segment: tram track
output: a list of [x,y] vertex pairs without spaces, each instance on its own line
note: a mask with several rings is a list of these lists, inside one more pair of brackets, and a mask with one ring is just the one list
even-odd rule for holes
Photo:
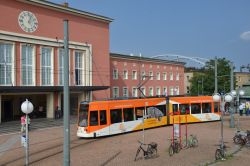
[[[63,153],[63,141],[52,146],[44,148],[34,152],[30,152],[29,156],[30,160],[29,164],[34,164],[38,162],[46,159],[53,156]],[[76,148],[88,145],[97,141],[102,140],[100,139],[92,139],[90,140],[86,139],[83,143],[83,140],[78,138],[77,138],[70,141],[70,148],[71,150]],[[0,163],[0,165],[4,166],[13,164],[14,165],[22,165],[24,164],[19,164],[24,160],[25,156],[18,156],[18,157],[10,160],[3,163]],[[47,143],[56,140],[63,139],[63,137],[59,137],[61,138],[56,138],[51,140],[43,141],[38,143],[32,144],[33,146],[45,143],[46,141]],[[17,148],[16,148],[8,150],[9,151],[14,151],[24,147],[19,147]]]

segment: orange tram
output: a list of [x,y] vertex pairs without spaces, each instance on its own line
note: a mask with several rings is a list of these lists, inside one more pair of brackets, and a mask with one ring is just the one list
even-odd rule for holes
[[200,122],[215,121],[220,119],[219,103],[213,101],[212,96],[181,97],[172,96],[168,97],[163,97],[141,98],[126,99],[118,100],[97,101],[85,102],[87,101],[80,102],[78,113],[78,125],[77,136],[79,137],[86,138],[106,136],[140,130],[144,128],[151,128],[160,126],[169,125],[173,124],[174,117],[177,113],[179,115],[176,118],[180,119],[180,123],[189,123]]

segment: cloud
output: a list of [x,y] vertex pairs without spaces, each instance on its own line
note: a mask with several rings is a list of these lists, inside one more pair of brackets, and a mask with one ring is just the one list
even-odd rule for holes
[[243,32],[240,36],[241,39],[250,41],[250,31],[245,31],[247,32]]

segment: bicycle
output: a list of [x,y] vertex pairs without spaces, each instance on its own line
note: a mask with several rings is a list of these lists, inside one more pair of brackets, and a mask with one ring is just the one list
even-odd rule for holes
[[151,158],[157,155],[157,143],[153,142],[149,143],[150,144],[145,144],[139,141],[138,141],[140,144],[139,148],[137,150],[136,155],[134,161],[136,161],[139,154],[141,150],[143,151],[143,155],[145,159],[150,158]]
[[183,146],[184,148],[197,147],[198,145],[198,140],[196,136],[192,134],[191,133],[187,140],[185,139],[183,139]]
[[249,146],[250,138],[250,132],[248,129],[246,132],[242,131],[237,131],[237,132],[233,138],[234,143],[237,144],[244,145],[248,144]]
[[227,149],[226,145],[221,143],[222,144],[217,145],[220,146],[216,149],[215,154],[215,159],[217,160],[221,159],[219,160],[225,160],[226,154],[226,149]]
[[177,138],[173,138],[175,139],[170,139],[171,141],[171,143],[168,150],[169,151],[169,155],[171,156],[175,153],[179,153],[180,149],[181,149],[181,145],[179,141],[178,142]]

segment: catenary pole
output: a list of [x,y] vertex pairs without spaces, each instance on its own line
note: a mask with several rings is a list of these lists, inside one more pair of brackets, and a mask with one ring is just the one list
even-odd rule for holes
[[63,149],[64,159],[64,166],[69,166],[70,164],[70,131],[69,120],[70,122],[69,115],[69,58],[68,51],[69,53],[68,46],[68,42],[69,38],[68,31],[68,20],[64,20],[64,86],[63,90],[64,96],[64,110],[63,108],[64,114],[64,145]]
[[[235,127],[234,114],[234,107],[233,109],[234,102],[233,104],[234,99],[230,104],[230,128],[234,128]],[[234,89],[234,78],[233,69],[234,71],[233,67],[233,63],[231,61],[230,66],[230,91],[231,93]]]
[[215,92],[213,93],[218,93],[218,83],[217,78],[218,80],[217,73],[217,57],[215,57]]

